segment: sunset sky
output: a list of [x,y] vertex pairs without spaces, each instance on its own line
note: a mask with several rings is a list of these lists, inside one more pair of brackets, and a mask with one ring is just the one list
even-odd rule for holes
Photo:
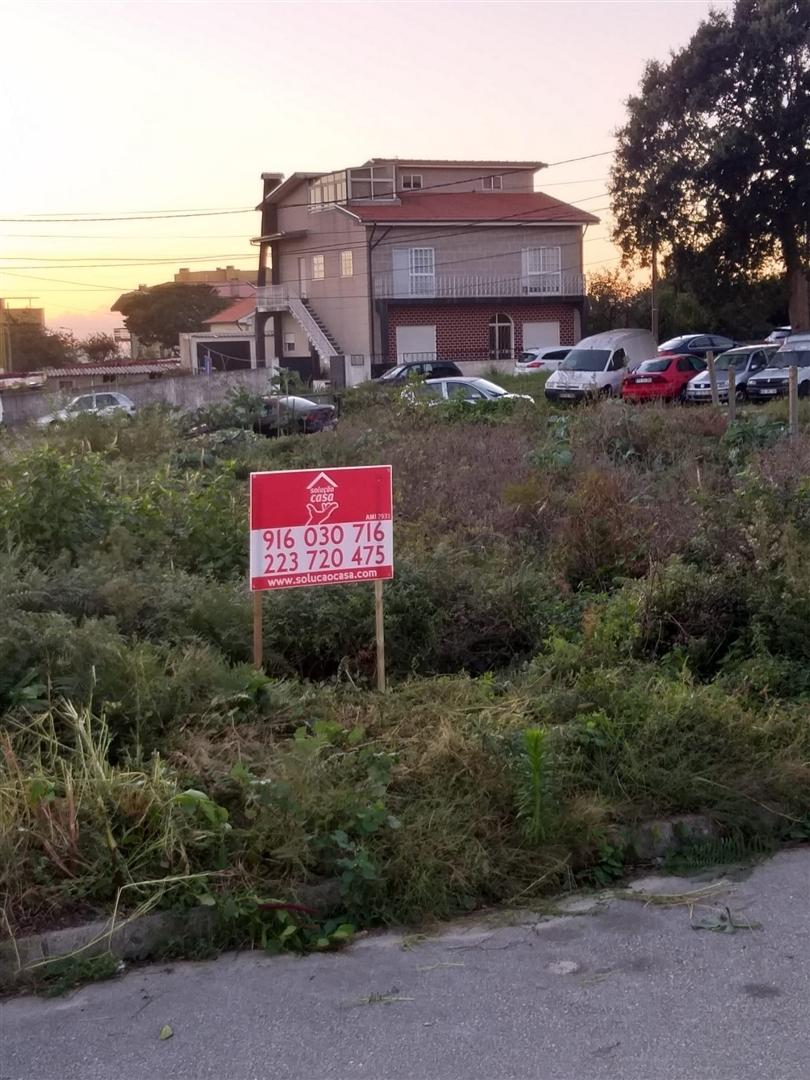
[[[556,2],[419,2],[149,2],[0,2],[4,44],[0,75],[3,164],[0,176],[0,269],[0,296],[45,306],[48,325],[86,333],[122,324],[108,309],[118,294],[138,285],[170,280],[179,267],[251,266],[257,258],[247,239],[259,230],[256,212],[132,221],[7,220],[40,217],[72,218],[246,210],[259,202],[261,171],[333,170],[376,156],[545,160],[552,163],[610,150],[626,97],[635,90],[646,59],[663,57],[687,40],[711,6],[703,0],[560,0]],[[619,264],[609,240],[605,181],[610,157],[556,165],[537,176],[539,188],[598,214],[603,222],[587,232],[585,271]]]

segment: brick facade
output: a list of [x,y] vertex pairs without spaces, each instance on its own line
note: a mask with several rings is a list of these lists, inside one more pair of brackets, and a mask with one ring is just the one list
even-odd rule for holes
[[514,325],[514,347],[516,356],[523,350],[522,331],[524,322],[554,321],[560,323],[560,345],[575,345],[575,312],[579,309],[573,303],[534,303],[517,301],[488,304],[437,304],[399,305],[391,303],[388,309],[388,348],[390,358],[397,356],[396,331],[399,326],[436,325],[437,356],[450,359],[455,358],[486,359],[489,354],[489,321],[495,314],[510,315]]

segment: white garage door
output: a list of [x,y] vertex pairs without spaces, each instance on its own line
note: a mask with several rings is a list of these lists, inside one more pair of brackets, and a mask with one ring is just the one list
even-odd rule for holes
[[436,325],[428,326],[402,326],[396,328],[396,336],[397,358],[398,362],[429,360],[436,358]]
[[522,339],[524,351],[533,347],[548,346],[556,346],[560,344],[560,321],[523,322],[523,335]]

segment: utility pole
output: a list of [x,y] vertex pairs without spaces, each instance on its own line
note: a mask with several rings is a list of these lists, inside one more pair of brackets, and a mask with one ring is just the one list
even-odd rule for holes
[[658,254],[657,235],[654,229],[653,233],[651,257],[652,257],[651,282],[651,334],[658,345],[659,333],[658,285],[658,273],[657,260]]

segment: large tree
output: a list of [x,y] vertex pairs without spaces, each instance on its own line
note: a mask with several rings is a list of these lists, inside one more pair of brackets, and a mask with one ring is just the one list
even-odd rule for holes
[[736,0],[733,9],[712,12],[685,47],[672,55],[668,63],[649,62],[638,95],[628,99],[628,119],[618,133],[618,149],[609,181],[616,223],[614,235],[626,255],[648,265],[654,253],[711,252],[719,276],[751,280],[781,264],[789,286],[789,316],[794,328],[809,329],[808,276],[810,261],[810,4],[805,0]]
[[123,314],[126,328],[145,345],[158,344],[168,349],[179,345],[179,333],[203,331],[205,320],[227,307],[232,301],[221,297],[212,286],[205,284],[166,283],[149,288],[144,288],[122,295],[112,309]]
[[27,322],[11,322],[9,333],[11,356],[10,370],[16,372],[31,372],[45,369],[69,366],[77,363],[77,342],[70,332],[48,330],[39,324]]
[[113,335],[101,332],[97,332],[79,342],[79,348],[85,355],[90,362],[107,362],[116,360],[120,356],[118,343]]

